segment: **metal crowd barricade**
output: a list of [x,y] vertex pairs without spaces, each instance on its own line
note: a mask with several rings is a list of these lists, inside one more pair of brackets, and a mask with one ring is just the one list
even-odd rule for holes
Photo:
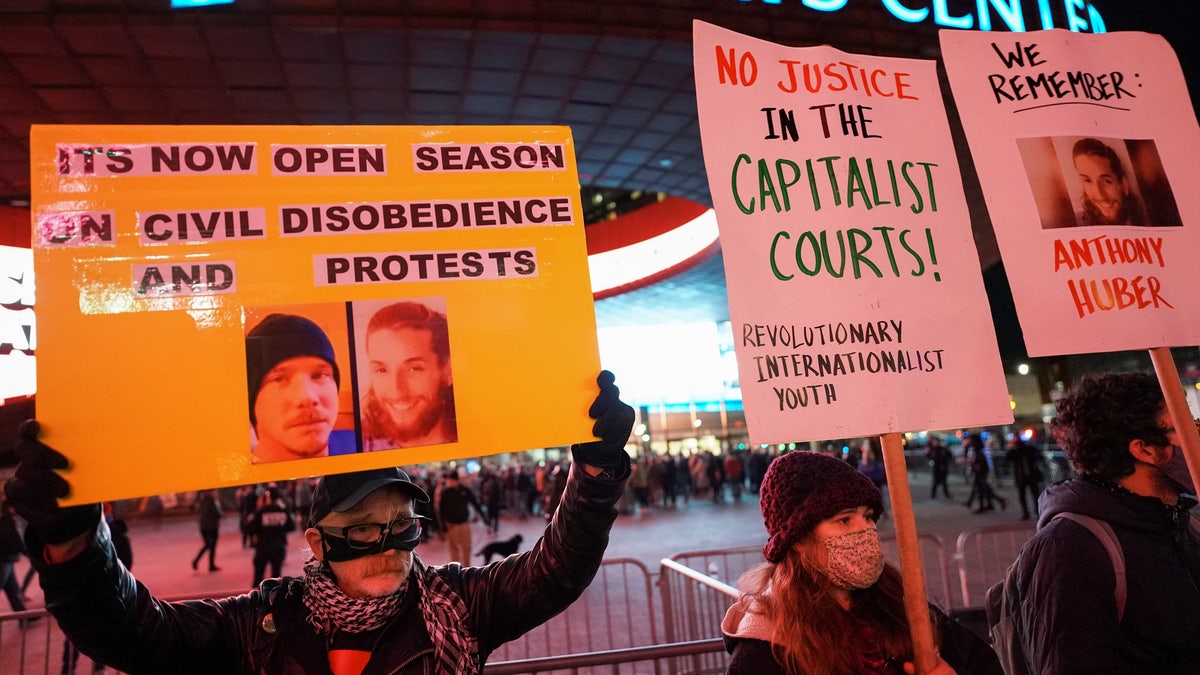
[[52,665],[59,673],[63,636],[55,623],[43,609],[0,614],[0,673],[7,675],[39,675],[48,674]]
[[762,554],[762,546],[746,546],[732,548],[683,552],[670,556],[670,560],[705,574],[730,586],[735,586],[739,577],[751,568],[764,561]]
[[[70,658],[65,648],[66,638],[51,615],[44,608],[19,612],[0,614],[0,675],[48,675],[66,672],[84,673],[93,672],[93,662],[85,655],[79,653],[73,667],[64,667],[64,658]],[[236,595],[245,591],[239,589],[223,593],[211,593],[176,596],[162,599],[170,601],[198,600]],[[123,671],[107,668],[103,671],[109,675],[122,675]]]
[[[489,657],[489,663],[514,662],[526,664],[535,659],[653,646],[659,643],[659,623],[649,569],[639,560],[626,558],[604,560],[595,578],[583,595],[564,612],[515,641],[503,645]],[[607,667],[566,668],[562,672],[589,674],[594,673],[639,673],[632,665]],[[527,669],[513,672],[532,672]]]
[[[650,571],[640,560],[623,558],[605,560],[585,594],[561,614],[493,653],[485,670],[488,675],[513,675],[520,673],[707,675],[723,673],[729,660],[722,646],[720,624],[726,611],[739,595],[733,585],[742,574],[762,561],[761,546],[752,546],[719,550],[684,552],[661,561],[656,594]],[[929,598],[945,608],[979,606],[987,587],[999,580],[1033,530],[1032,523],[969,529],[958,536],[954,558],[959,574],[961,599],[951,598],[947,551],[942,539],[934,535],[918,535]],[[64,636],[44,609],[0,615],[0,672],[4,675],[48,675],[61,671]],[[886,556],[893,562],[897,559],[894,535],[881,536]],[[221,597],[222,593],[171,598],[176,600]],[[92,663],[81,655],[78,668],[85,673]]]
[[[724,653],[723,641],[719,639],[698,641],[622,649],[591,653],[505,662],[489,662],[484,669],[484,675],[522,675],[562,671],[575,672],[582,668],[594,668],[598,671],[617,672],[616,666],[639,663],[650,663],[654,673],[676,673],[673,663],[662,663],[667,660],[676,661],[683,657],[696,654]],[[644,673],[652,671],[639,667],[631,672]],[[723,665],[718,673],[726,670]]]
[[[580,598],[562,613],[518,639],[503,646],[491,655],[488,671],[501,673],[560,672],[584,675],[595,673],[666,673],[666,659],[674,654],[721,650],[720,644],[696,645],[659,645],[659,615],[655,608],[654,590],[649,569],[640,560],[619,558],[604,560],[593,582]],[[61,672],[64,636],[45,609],[0,615],[0,675],[48,675]],[[93,663],[85,656],[80,656],[76,672],[90,672]],[[225,594],[209,594],[169,598],[173,600],[189,600],[238,594],[232,592]],[[654,670],[637,669],[635,663],[650,661]]]
[[[735,587],[672,559],[662,559],[659,580],[664,622],[664,633],[667,641],[673,643],[705,641],[721,638],[720,624],[727,610],[740,595]],[[724,672],[728,659],[722,648],[714,652],[693,654],[675,659],[670,672],[674,675],[711,675]]]
[[[955,599],[952,595],[952,585],[950,580],[949,561],[944,540],[939,536],[931,534],[917,534],[923,573],[925,578],[926,594],[930,602],[943,608],[956,607]],[[899,566],[899,554],[895,534],[880,535],[886,559],[894,565]]]
[[957,536],[955,560],[958,566],[962,607],[983,606],[987,589],[1002,579],[1007,569],[1016,558],[1022,546],[1035,533],[1035,526],[1030,522],[965,530]]

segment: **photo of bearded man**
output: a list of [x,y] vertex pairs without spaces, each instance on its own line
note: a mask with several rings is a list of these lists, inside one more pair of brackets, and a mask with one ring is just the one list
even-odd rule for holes
[[359,342],[358,369],[360,388],[366,387],[361,399],[361,438],[363,451],[371,451],[451,443],[457,441],[448,323],[443,309],[444,299],[434,299],[354,303],[355,326],[365,325]]

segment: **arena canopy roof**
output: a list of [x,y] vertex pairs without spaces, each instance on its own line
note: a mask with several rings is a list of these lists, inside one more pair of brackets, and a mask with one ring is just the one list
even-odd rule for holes
[[[388,0],[241,0],[211,7],[173,10],[167,0],[11,0],[0,6],[0,203],[27,206],[29,195],[28,133],[30,124],[263,124],[566,125],[572,128],[581,181],[590,190],[659,193],[705,205],[710,203],[699,138],[692,67],[691,20],[700,19],[767,40],[791,45],[830,44],[845,51],[915,58],[938,58],[937,31],[944,26],[1003,31],[1056,27],[1091,32],[1136,28],[1195,27],[1195,21],[1164,13],[1197,11],[1193,8],[1145,9],[1144,3],[1095,0],[607,0],[533,0],[435,0],[399,3]],[[720,251],[708,250],[646,284],[633,284],[596,304],[601,325],[729,319]],[[982,265],[987,268],[998,260],[994,236],[969,161],[963,161],[967,194]],[[1198,60],[1181,52],[1186,71]],[[964,139],[957,139],[961,158],[968,158]],[[1167,37],[1177,46],[1193,42]]]

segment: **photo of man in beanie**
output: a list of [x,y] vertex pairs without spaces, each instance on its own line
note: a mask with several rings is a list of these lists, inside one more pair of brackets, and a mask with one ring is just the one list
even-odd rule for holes
[[250,329],[245,338],[250,423],[256,442],[251,453],[255,463],[284,461],[325,456],[329,454],[329,439],[338,415],[340,374],[332,345],[324,330],[310,319],[294,314],[272,313]]
[[358,338],[358,381],[367,385],[361,403],[362,450],[370,451],[450,443],[458,441],[451,366],[448,320],[442,308],[445,299],[430,298],[420,300],[388,301],[381,303],[354,303],[353,312]]

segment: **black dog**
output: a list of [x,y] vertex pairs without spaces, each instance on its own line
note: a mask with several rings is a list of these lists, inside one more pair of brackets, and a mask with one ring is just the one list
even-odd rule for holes
[[493,556],[497,556],[502,559],[517,552],[519,546],[523,540],[521,534],[517,534],[509,539],[491,542],[483,547],[477,554],[484,557],[484,564],[488,564]]

